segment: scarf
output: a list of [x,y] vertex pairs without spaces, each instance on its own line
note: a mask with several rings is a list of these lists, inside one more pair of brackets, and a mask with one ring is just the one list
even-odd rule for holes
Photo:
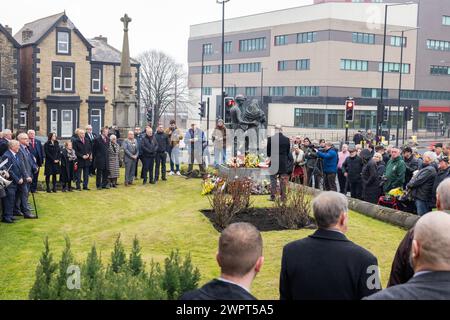
[[77,157],[73,148],[72,150],[66,149],[67,155],[69,161],[73,161],[77,160]]

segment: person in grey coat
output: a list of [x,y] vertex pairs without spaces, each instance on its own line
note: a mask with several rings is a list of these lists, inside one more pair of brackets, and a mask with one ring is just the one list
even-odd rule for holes
[[136,166],[137,164],[137,160],[139,156],[139,146],[137,141],[134,137],[134,132],[129,130],[127,138],[123,143],[122,146],[124,150],[125,177],[125,186],[132,185],[135,177]]
[[414,236],[412,246],[411,260],[414,271],[414,277],[404,284],[393,286],[366,298],[368,300],[450,300],[450,249],[450,237],[448,231],[450,228],[450,214],[439,211],[430,213],[421,218],[417,223],[414,229]]
[[116,135],[111,135],[110,138],[110,142],[108,152],[108,178],[110,186],[110,187],[115,188],[117,187],[117,181],[119,177],[120,169],[120,147],[118,143],[117,144],[117,139]]

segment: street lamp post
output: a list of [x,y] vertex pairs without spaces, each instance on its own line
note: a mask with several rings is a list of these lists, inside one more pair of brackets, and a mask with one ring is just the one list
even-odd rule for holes
[[222,38],[221,59],[221,104],[223,115],[224,122],[225,120],[226,113],[224,103],[225,94],[224,91],[224,61],[225,47],[224,49],[225,41],[225,4],[231,0],[216,0],[216,4],[217,3],[222,5]]
[[[385,71],[386,49],[387,32],[388,14],[388,8],[394,6],[406,5],[417,4],[416,2],[405,2],[407,3],[387,4],[385,6],[384,27],[383,46],[382,67],[381,86],[380,101],[380,105],[377,107],[380,108],[380,107],[384,108],[384,87]],[[379,119],[379,116],[380,112],[377,112],[377,137],[379,138],[381,134],[382,125],[383,119]]]
[[264,78],[264,68],[261,68],[261,77],[260,92],[261,96],[260,94],[261,105],[262,107],[263,101],[263,94]]

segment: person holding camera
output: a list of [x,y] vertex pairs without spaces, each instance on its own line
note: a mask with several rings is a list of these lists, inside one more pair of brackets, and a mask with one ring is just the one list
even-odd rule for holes
[[338,160],[338,155],[334,146],[331,142],[326,142],[323,150],[317,150],[317,156],[323,160],[324,184],[324,189],[327,191],[333,191],[337,192],[336,179]]
[[323,177],[322,168],[322,160],[317,157],[317,153],[314,144],[312,144],[309,138],[305,138],[303,142],[304,148],[305,157],[306,165],[306,176],[308,180],[308,186],[311,187],[313,186],[313,179],[314,181],[314,187],[319,190],[322,183],[322,175]]

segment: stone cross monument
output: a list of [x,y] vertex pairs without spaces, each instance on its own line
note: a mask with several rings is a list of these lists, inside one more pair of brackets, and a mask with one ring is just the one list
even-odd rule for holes
[[129,47],[128,32],[128,25],[133,20],[126,14],[120,19],[124,26],[124,32],[121,62],[119,88],[116,99],[113,103],[114,109],[114,115],[115,125],[122,129],[131,129],[138,125],[138,108],[134,90],[133,89]]

